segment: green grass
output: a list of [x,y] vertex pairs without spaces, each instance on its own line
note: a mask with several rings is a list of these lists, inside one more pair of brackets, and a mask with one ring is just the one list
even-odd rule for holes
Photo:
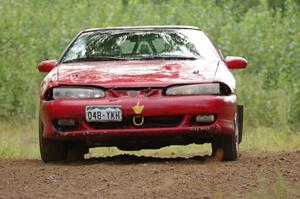
[[[17,126],[12,124],[0,123],[0,159],[33,158],[39,158],[38,133],[37,122],[34,120],[23,126]],[[246,128],[243,141],[240,147],[242,152],[245,151],[294,151],[300,149],[300,138],[299,134],[290,134],[267,128],[262,128],[254,129]],[[147,150],[128,152],[121,151],[114,147],[104,148],[99,148],[91,149],[90,157],[101,156],[109,156],[127,153],[125,154],[147,155],[171,157],[174,156],[186,156],[210,154],[210,144],[198,145],[192,144],[187,146],[172,146],[163,148],[159,150]]]
[[266,199],[286,199],[293,198],[292,195],[298,195],[299,191],[299,190],[296,183],[292,184],[288,183],[287,179],[285,179],[281,172],[280,172],[275,169],[275,176],[273,172],[272,174],[266,172],[265,169],[261,169],[260,174],[257,178],[256,181],[256,185],[251,192],[251,194],[249,198]]
[[1,124],[0,122],[0,158],[4,159],[27,158],[35,158],[39,157],[38,138],[37,130],[37,126],[34,122],[30,122],[30,123],[23,126],[19,126],[19,127],[16,126],[11,124],[7,124],[2,122]]
[[253,129],[246,129],[245,136],[241,145],[242,150],[251,150],[256,151],[254,150],[269,151],[292,151],[299,150],[300,148],[300,134],[298,133],[290,133],[282,131],[281,131],[277,129],[266,128],[260,127],[261,128]]

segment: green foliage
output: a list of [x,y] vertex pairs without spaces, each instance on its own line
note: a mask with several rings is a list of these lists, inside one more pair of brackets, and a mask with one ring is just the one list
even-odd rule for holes
[[33,121],[31,121],[24,125],[17,127],[16,125],[12,125],[8,123],[1,123],[1,120],[0,123],[0,159],[23,158],[36,158],[39,156],[38,139],[38,131],[37,122]]
[[37,63],[43,60],[57,58],[69,41],[80,31],[87,28],[113,26],[142,25],[179,24],[197,26],[206,31],[220,48],[225,55],[237,55],[246,57],[249,62],[249,68],[235,73],[238,78],[240,103],[245,104],[245,116],[247,125],[253,127],[263,126],[274,127],[285,130],[295,130],[300,127],[300,55],[300,46],[299,4],[295,1],[289,0],[272,2],[267,0],[247,1],[244,5],[232,0],[225,1],[221,0],[210,1],[200,0],[157,0],[153,1],[141,0],[104,0],[100,1],[92,0],[83,1],[73,0],[56,0],[50,1],[28,0],[0,0],[0,103],[0,119],[7,120],[13,117],[25,121],[35,117],[38,105],[38,90],[42,75],[37,72]]

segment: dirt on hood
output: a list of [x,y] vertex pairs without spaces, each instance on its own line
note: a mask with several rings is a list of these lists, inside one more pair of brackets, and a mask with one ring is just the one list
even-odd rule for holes
[[132,155],[122,155],[111,157],[104,157],[89,159],[82,162],[45,164],[40,160],[0,160],[0,198],[99,198],[189,198],[293,198],[300,198],[300,151],[287,153],[283,152],[252,153],[244,152],[237,162],[217,162],[206,156],[198,156],[169,158],[136,156]]

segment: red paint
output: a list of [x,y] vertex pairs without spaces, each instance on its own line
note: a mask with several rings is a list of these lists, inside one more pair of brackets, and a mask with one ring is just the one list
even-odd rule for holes
[[229,56],[228,55],[225,59],[225,62],[229,69],[242,69],[246,67],[247,65],[247,60],[241,57]]
[[[93,85],[98,85],[104,87],[141,87],[164,86],[176,83],[184,83],[187,81],[193,81],[197,82],[202,81],[211,81],[216,71],[218,62],[209,63],[205,60],[199,61],[168,61],[156,60],[154,61],[115,61],[109,62],[105,61],[101,62],[85,62],[73,64],[63,64],[58,66],[58,79],[61,84],[71,84],[75,83]],[[192,74],[195,69],[201,70],[201,74]]]
[[49,72],[57,65],[57,61],[55,60],[45,60],[47,61],[42,61],[38,66],[39,71],[42,72]]

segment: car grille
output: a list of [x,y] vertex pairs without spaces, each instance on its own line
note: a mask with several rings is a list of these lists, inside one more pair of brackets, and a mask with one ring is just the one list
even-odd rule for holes
[[119,129],[138,128],[153,128],[170,127],[174,127],[179,125],[182,120],[183,116],[181,115],[175,115],[171,116],[152,116],[144,117],[144,121],[143,125],[139,126],[135,126],[133,123],[133,117],[127,117],[123,118],[122,122],[107,122],[103,123],[99,122],[90,122],[89,124],[92,128],[97,129]]

